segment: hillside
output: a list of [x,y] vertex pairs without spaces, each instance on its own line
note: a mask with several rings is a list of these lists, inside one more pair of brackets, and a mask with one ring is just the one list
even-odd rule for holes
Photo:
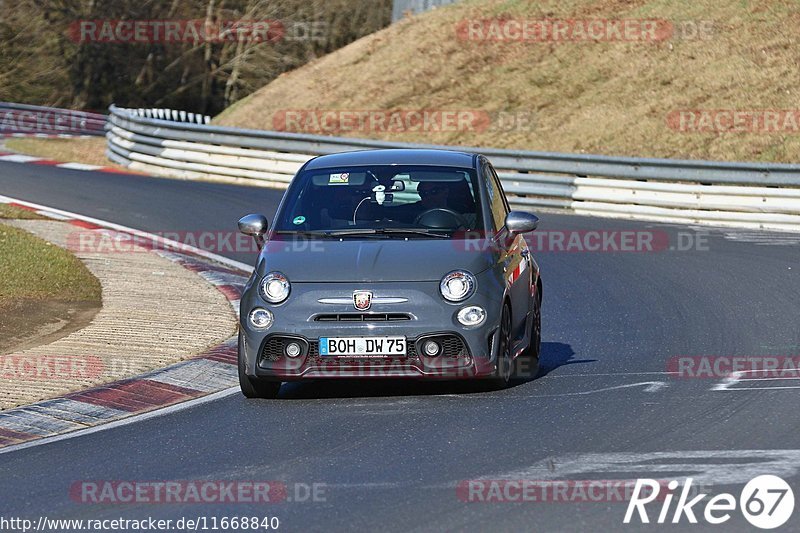
[[[790,0],[575,0],[553,1],[507,0],[467,0],[400,22],[282,76],[226,110],[215,119],[218,124],[264,129],[276,129],[411,141],[573,152],[730,160],[796,161],[800,150],[800,90],[796,81],[800,78],[800,5]],[[380,120],[406,119],[411,111],[461,111],[469,120],[461,126],[448,124],[434,132],[443,121],[435,116],[427,127],[380,127]],[[518,35],[509,21],[547,22],[572,20],[567,32],[529,33],[526,41],[504,39],[502,35]],[[642,29],[631,41],[613,34],[614,20],[656,24],[652,35]],[[608,35],[599,40],[585,37],[599,19],[609,21],[595,35]],[[365,128],[353,123],[359,112],[369,112]],[[509,124],[510,116],[527,119]]]
[[0,4],[0,101],[36,104],[84,110],[105,111],[110,103],[132,107],[166,107],[207,114],[215,113],[286,72],[386,26],[391,18],[392,0],[225,0],[188,0],[165,2],[130,0],[99,2],[92,0],[19,0]]

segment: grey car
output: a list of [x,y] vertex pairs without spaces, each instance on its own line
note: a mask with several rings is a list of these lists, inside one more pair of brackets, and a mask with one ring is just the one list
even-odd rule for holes
[[536,229],[539,219],[531,213],[510,210],[496,172],[486,157],[468,153],[434,150],[371,150],[320,156],[305,163],[290,184],[278,208],[271,229],[263,215],[247,215],[238,222],[240,231],[255,238],[261,253],[241,298],[238,367],[241,390],[246,397],[276,397],[282,382],[326,378],[404,378],[449,380],[482,378],[493,387],[505,387],[515,378],[536,375],[540,353],[542,286],[539,270],[524,235]]

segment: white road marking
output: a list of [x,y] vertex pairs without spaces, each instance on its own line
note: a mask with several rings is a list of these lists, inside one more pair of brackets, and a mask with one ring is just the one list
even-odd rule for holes
[[644,391],[649,393],[658,392],[668,387],[668,383],[659,381],[650,381],[648,382],[643,382],[607,387],[585,391],[564,393],[552,395],[534,395],[534,397],[548,396],[559,397],[564,396],[587,395],[596,393],[635,387],[645,386]]
[[800,386],[777,386],[773,387],[749,387],[743,388],[725,389],[731,391],[740,391],[763,390],[775,390],[796,389],[800,389]]
[[326,483],[324,484],[326,488],[343,489],[379,489],[410,488],[415,487],[414,482],[391,482],[388,481],[384,482],[375,482],[353,483]]
[[742,484],[759,475],[771,474],[786,478],[794,477],[800,468],[800,450],[724,450],[698,451],[587,453],[568,454],[545,459],[525,468],[476,478],[484,480],[557,480],[589,475],[590,479],[600,478],[626,479],[644,477],[656,478],[665,476],[671,478],[692,477],[695,484],[708,486]]
[[37,210],[36,213],[46,217],[51,218],[57,220],[69,220],[70,218],[69,216],[61,215],[50,211],[42,210]]
[[800,377],[768,377],[766,378],[748,378],[744,381],[750,382],[755,381],[769,381],[792,380],[800,380]]
[[746,371],[735,371],[726,377],[719,383],[714,385],[711,389],[713,391],[742,391],[765,390],[777,390],[800,389],[800,385],[796,386],[782,386],[760,387],[734,387],[735,385],[744,382],[760,381],[758,382],[769,381],[794,380],[800,380],[800,377],[785,377],[751,378],[746,378],[745,374],[753,372],[763,372],[763,370],[748,370]]
[[714,391],[720,391],[729,390],[730,386],[734,385],[740,381],[740,378],[743,373],[742,371],[735,371],[723,379],[720,383],[714,385],[711,390]]
[[140,422],[180,411],[227,397],[240,392],[240,388],[236,386],[203,397],[136,415],[116,421],[45,438],[6,447],[0,449],[0,455],[47,444],[79,437]]
[[[659,381],[647,381],[606,387],[584,391],[560,393],[556,394],[526,394],[518,397],[533,398],[557,398],[569,396],[578,396],[631,388],[638,387],[644,387],[643,392],[652,393],[659,392],[668,387],[670,383]],[[466,396],[462,394],[437,394],[431,398],[454,398],[461,402],[469,400],[474,400],[483,402],[487,401],[487,396],[480,394]],[[503,396],[495,396],[490,399],[501,399]],[[548,375],[544,379],[549,379],[552,377]]]
[[0,161],[12,162],[19,163],[26,163],[43,160],[42,158],[24,155],[22,154],[12,154],[8,155],[0,156]]
[[619,376],[658,375],[680,375],[680,372],[653,371],[655,372],[629,372],[607,373],[570,374],[555,375],[549,374],[547,375],[548,379],[555,378],[585,377],[608,376],[614,377]]
[[727,231],[722,234],[726,240],[742,242],[758,245],[767,245],[792,246],[800,244],[800,237],[796,233],[787,232],[783,233],[778,230],[772,231],[759,231],[755,230],[751,231],[743,230],[737,231]]
[[102,166],[75,162],[68,162],[55,165],[56,167],[68,169],[79,170],[88,170],[86,171],[97,170],[103,168]]

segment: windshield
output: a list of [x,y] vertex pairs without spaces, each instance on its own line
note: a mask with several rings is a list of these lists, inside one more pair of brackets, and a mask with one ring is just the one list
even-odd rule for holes
[[440,237],[451,236],[455,233],[483,228],[475,171],[471,169],[431,166],[378,165],[371,167],[364,166],[307,170],[297,176],[288,190],[286,199],[278,215],[274,229],[276,233],[306,233],[337,236],[370,234],[393,235],[404,237]]

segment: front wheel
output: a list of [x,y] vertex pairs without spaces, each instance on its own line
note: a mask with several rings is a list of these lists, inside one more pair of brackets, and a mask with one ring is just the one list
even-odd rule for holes
[[538,294],[534,304],[530,343],[527,349],[522,354],[518,365],[516,365],[515,378],[520,379],[533,379],[538,372],[540,359],[541,345],[541,295]]
[[500,324],[496,334],[497,336],[496,340],[499,344],[497,352],[497,364],[495,372],[490,381],[491,388],[500,389],[506,388],[510,385],[513,372],[513,362],[511,359],[511,314],[509,306],[506,303],[503,307]]
[[238,341],[238,354],[237,361],[239,382],[241,391],[246,398],[252,398],[273,399],[277,398],[282,383],[278,381],[267,381],[252,378],[246,375],[245,368],[245,358],[243,337],[240,331]]

